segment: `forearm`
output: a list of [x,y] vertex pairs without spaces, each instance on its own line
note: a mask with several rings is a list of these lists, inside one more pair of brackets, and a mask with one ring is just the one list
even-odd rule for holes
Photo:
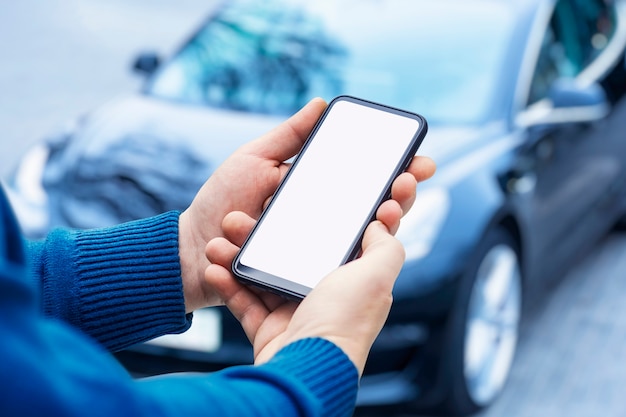
[[43,312],[46,316],[60,318],[87,333],[111,350],[117,350],[162,334],[185,331],[189,324],[189,317],[185,315],[185,310],[178,251],[178,213],[172,212],[159,216],[108,228],[85,231],[54,230],[43,243],[30,244],[31,274],[41,283]]
[[353,415],[358,385],[358,374],[353,364],[337,346],[323,339],[304,339],[288,345],[267,363],[259,366],[243,366],[233,367],[208,375],[196,375],[179,378],[167,376],[148,379],[140,382],[142,388],[162,410],[169,410],[162,415],[195,415],[201,410],[205,410],[202,415],[221,416],[313,416],[336,417]]

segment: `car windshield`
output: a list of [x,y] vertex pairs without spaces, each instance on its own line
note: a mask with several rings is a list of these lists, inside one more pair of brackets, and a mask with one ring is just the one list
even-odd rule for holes
[[399,0],[391,1],[337,0],[308,2],[284,1],[244,1],[234,2],[219,10],[149,82],[146,92],[160,98],[236,110],[283,115],[291,114],[316,95],[328,100],[338,95],[349,94],[422,113],[432,121],[450,123],[475,123],[484,118],[492,98],[512,26],[509,10],[496,1],[427,1]]

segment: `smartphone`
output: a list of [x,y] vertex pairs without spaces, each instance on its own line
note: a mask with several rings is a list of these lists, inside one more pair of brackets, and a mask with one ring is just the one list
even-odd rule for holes
[[427,132],[426,120],[417,114],[350,96],[339,96],[331,101],[313,129],[269,203],[233,261],[232,272],[239,280],[292,298],[302,299],[330,272],[359,255],[362,236],[367,226],[374,218],[379,205],[389,198],[392,183],[408,166]]

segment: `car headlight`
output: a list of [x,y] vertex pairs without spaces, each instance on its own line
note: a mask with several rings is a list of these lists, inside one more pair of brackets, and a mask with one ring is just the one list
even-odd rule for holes
[[415,202],[412,208],[402,219],[400,227],[396,235],[399,240],[404,244],[405,248],[407,261],[414,261],[422,258],[429,254],[444,222],[448,215],[450,207],[450,196],[446,189],[439,187],[425,189],[422,191],[418,191]]
[[49,224],[48,203],[47,195],[42,184],[42,179],[49,153],[49,147],[45,144],[38,144],[30,149],[22,158],[6,184],[5,190],[24,234],[30,237],[40,237],[46,230]]
[[37,144],[30,149],[22,158],[14,173],[12,178],[13,186],[22,196],[24,200],[38,206],[45,205],[47,197],[42,183],[42,179],[49,153],[49,148],[44,144]]

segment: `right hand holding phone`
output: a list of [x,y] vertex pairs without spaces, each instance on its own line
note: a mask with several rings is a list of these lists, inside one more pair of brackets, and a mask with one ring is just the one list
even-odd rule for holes
[[241,212],[233,212],[225,217],[222,225],[226,238],[216,238],[209,242],[206,249],[207,256],[211,264],[206,270],[205,278],[241,323],[254,348],[255,363],[264,363],[283,347],[294,341],[309,337],[321,337],[333,342],[347,354],[361,375],[371,346],[387,318],[392,301],[392,289],[404,260],[404,250],[401,244],[393,235],[398,227],[402,214],[410,208],[414,198],[416,180],[425,180],[433,174],[435,167],[430,159],[416,157],[406,173],[397,178],[392,189],[392,198],[381,205],[377,213],[377,220],[368,225],[362,244],[363,253],[359,258],[340,267],[323,279],[300,304],[290,301],[271,293],[244,286],[233,277],[230,270],[232,260],[255,223],[254,219]]

